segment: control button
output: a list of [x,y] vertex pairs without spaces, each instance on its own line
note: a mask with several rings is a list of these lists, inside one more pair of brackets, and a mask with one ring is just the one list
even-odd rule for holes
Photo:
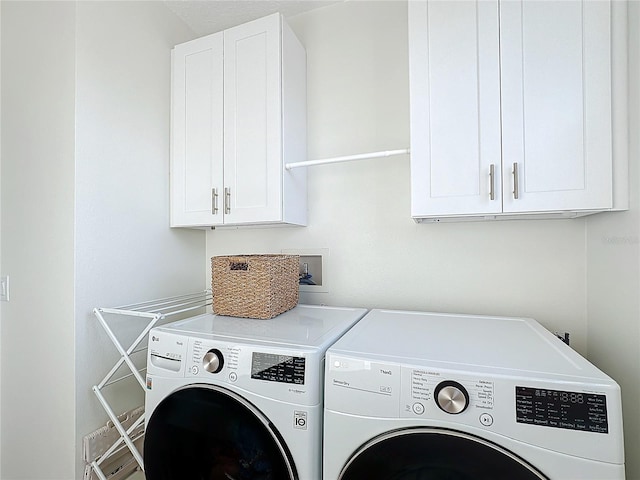
[[479,418],[481,424],[485,426],[491,426],[493,423],[493,418],[490,414],[486,413],[483,413]]
[[422,415],[424,413],[425,409],[424,405],[418,402],[417,402],[413,404],[412,408],[414,413],[418,415]]
[[191,368],[191,372],[193,375],[197,375],[199,373],[199,369],[197,365],[193,365]]
[[458,414],[463,412],[469,405],[469,396],[467,391],[464,386],[457,382],[453,381],[444,381],[437,385],[434,393],[436,404],[445,412],[451,414]]
[[231,382],[235,382],[237,379],[237,374],[235,372],[231,372],[228,377]]
[[204,355],[203,360],[203,368],[208,372],[214,374],[219,372],[222,370],[224,363],[223,354],[217,349],[211,349]]

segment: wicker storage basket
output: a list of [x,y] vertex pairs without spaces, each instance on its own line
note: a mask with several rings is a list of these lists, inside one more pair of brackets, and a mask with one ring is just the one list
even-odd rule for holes
[[262,319],[270,319],[296,306],[298,302],[299,278],[299,255],[243,255],[241,256],[218,256],[212,257],[212,277],[213,309],[215,314],[229,316]]

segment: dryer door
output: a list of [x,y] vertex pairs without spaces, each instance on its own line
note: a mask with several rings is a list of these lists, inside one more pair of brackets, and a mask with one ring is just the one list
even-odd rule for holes
[[520,458],[497,445],[477,437],[451,430],[432,428],[413,428],[389,432],[379,436],[361,446],[343,469],[338,480],[359,480],[369,478],[381,480],[538,480],[547,478]]
[[266,480],[297,480],[298,478],[291,455],[278,431],[254,405],[235,393],[212,385],[196,385],[179,389],[163,400],[154,411],[146,426],[144,449],[145,476],[147,480],[243,480],[247,479]]

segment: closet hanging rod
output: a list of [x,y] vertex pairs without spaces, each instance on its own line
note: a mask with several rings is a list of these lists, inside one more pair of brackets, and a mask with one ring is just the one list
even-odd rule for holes
[[361,154],[336,157],[331,158],[297,162],[289,163],[284,164],[287,170],[294,168],[311,166],[327,164],[345,162],[357,160],[370,159],[410,153],[410,149],[399,149],[397,150],[384,151]]

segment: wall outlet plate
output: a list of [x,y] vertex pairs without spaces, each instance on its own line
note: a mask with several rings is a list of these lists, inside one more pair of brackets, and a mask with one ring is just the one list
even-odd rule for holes
[[329,287],[328,282],[330,277],[328,270],[329,249],[323,248],[315,248],[311,249],[284,249],[280,252],[284,254],[300,255],[300,273],[304,271],[306,265],[311,276],[311,280],[318,283],[315,285],[307,285],[303,284],[299,285],[299,292],[322,293],[329,293]]

